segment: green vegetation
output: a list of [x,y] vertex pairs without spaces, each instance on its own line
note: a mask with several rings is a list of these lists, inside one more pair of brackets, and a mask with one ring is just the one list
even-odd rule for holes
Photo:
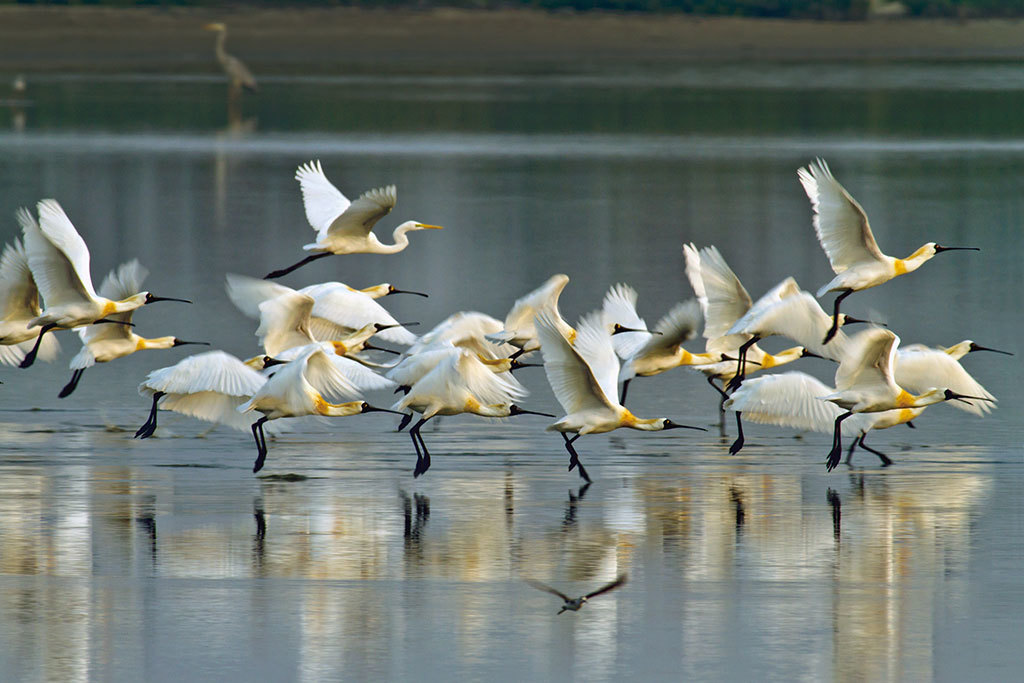
[[[673,12],[702,15],[857,20],[867,17],[871,0],[298,0],[261,0],[246,4],[267,7],[300,6],[315,7],[411,8],[420,10],[436,7],[458,7],[479,9],[520,8],[584,11]],[[989,17],[1024,17],[1024,0],[901,0],[907,16],[972,18]],[[134,6],[149,7],[191,6],[197,7],[239,6],[222,0],[0,0],[0,4],[105,6],[120,7]],[[886,0],[881,0],[877,5],[892,5]]]

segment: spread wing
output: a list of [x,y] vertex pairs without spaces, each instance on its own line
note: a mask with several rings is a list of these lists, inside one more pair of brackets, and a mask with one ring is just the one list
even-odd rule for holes
[[22,222],[23,235],[30,268],[46,306],[53,306],[77,303],[95,296],[90,273],[90,258],[88,248],[56,200],[44,199],[38,203],[39,221]]
[[316,160],[299,166],[294,177],[300,184],[306,216],[309,223],[318,233],[326,231],[335,219],[341,215],[350,207],[351,203],[327,178],[322,169],[320,161]]
[[[914,345],[898,350],[895,362],[895,380],[898,385],[914,393],[920,394],[931,388],[948,388],[959,394],[974,396],[996,400],[993,396],[962,367],[958,361],[941,350]],[[993,409],[989,401],[967,402],[956,400],[947,402],[948,405],[982,416]]]
[[587,594],[584,596],[588,599],[598,596],[619,587],[627,582],[627,574],[620,574],[615,580],[596,590]]
[[[549,315],[542,313],[537,316],[536,325],[548,381],[557,399],[568,415],[590,409],[605,410],[614,406],[607,396],[616,396],[618,362],[599,312],[583,320],[577,334],[575,346],[571,344],[558,331],[556,324]],[[596,373],[587,357],[596,362],[599,368]],[[598,378],[603,365],[605,384]],[[608,378],[609,367],[615,372]]]
[[[640,318],[636,310],[637,294],[633,288],[623,283],[619,283],[611,287],[604,297],[602,307],[605,317],[605,323],[609,328],[615,324],[634,329],[647,330],[646,322]],[[624,360],[631,357],[648,343],[653,335],[645,332],[624,332],[612,336],[612,344],[617,355]]]
[[370,190],[361,195],[340,215],[332,221],[327,230],[328,235],[331,240],[338,240],[348,236],[363,241],[379,220],[391,212],[397,201],[397,192],[394,184],[386,187]]
[[837,390],[842,391],[853,388],[884,391],[896,391],[893,375],[893,359],[900,340],[891,330],[879,328],[870,328],[851,338],[849,352],[839,365],[835,378]]
[[560,598],[564,601],[568,601],[572,600],[568,596],[554,588],[533,579],[523,579],[527,584],[537,589],[554,595]]
[[820,159],[798,170],[798,177],[811,203],[814,214],[813,222],[818,239],[828,258],[835,273],[841,273],[854,264],[884,260],[884,256],[879,249],[871,231],[866,213],[859,204],[834,177],[824,160]]
[[[17,319],[29,320],[39,314],[39,295],[29,267],[24,245],[20,239],[16,239],[4,247],[0,260],[0,292],[2,292],[0,319],[6,320]],[[24,224],[24,220],[35,222],[27,209],[22,208],[17,211],[19,223]]]

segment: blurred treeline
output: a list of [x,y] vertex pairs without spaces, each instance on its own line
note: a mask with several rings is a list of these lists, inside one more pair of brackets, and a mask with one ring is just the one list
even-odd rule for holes
[[500,9],[529,8],[550,10],[652,12],[674,12],[704,15],[846,20],[865,19],[875,12],[908,16],[972,18],[1024,16],[1024,0],[902,0],[898,2],[887,0],[297,0],[259,0],[242,3],[219,0],[0,0],[0,5],[52,5],[169,7],[176,6],[241,8],[245,6],[284,8],[297,6],[314,7],[339,7],[428,9],[436,7],[454,7],[480,9]]

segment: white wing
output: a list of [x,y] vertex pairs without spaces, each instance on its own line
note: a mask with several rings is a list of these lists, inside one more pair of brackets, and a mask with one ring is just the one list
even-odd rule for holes
[[899,343],[899,337],[889,330],[878,328],[870,328],[851,338],[849,352],[841,362],[835,376],[836,388],[840,391],[854,388],[870,392],[894,393],[899,391],[893,379],[893,358]]
[[255,333],[268,356],[273,356],[287,349],[308,344],[314,341],[309,329],[309,321],[314,302],[313,297],[293,291],[263,302],[259,305],[260,315],[260,325]]
[[516,350],[508,344],[494,344],[486,340],[486,335],[497,333],[503,329],[502,322],[493,317],[483,313],[471,311],[464,311],[453,314],[422,336],[407,350],[410,355],[417,353],[425,348],[444,342],[450,342],[456,346],[463,346],[478,352],[485,357],[492,359],[506,357]]
[[221,424],[242,431],[247,431],[251,428],[252,418],[239,413],[237,408],[246,401],[248,397],[228,395],[212,391],[206,391],[187,394],[168,394],[159,405],[161,409],[172,411],[206,421]]
[[[556,324],[549,315],[542,313],[536,319],[536,328],[540,341],[546,375],[553,392],[567,414],[593,409],[598,410],[607,410],[617,405],[612,403],[593,371],[578,349],[568,342],[559,332]],[[586,349],[598,356],[610,356],[610,363],[614,365],[617,373],[617,359],[599,318],[596,322],[599,331],[606,339],[604,352],[599,351],[601,345],[592,330],[587,331],[586,336],[596,338],[583,343]],[[577,346],[585,335],[583,329],[577,329]],[[616,388],[615,382],[616,378],[613,374],[611,387],[613,393]]]
[[413,385],[407,396],[398,402],[399,410],[405,409],[410,403],[423,398],[434,398],[440,405],[461,406],[469,396],[484,405],[507,404],[528,394],[527,390],[508,373],[496,373],[481,362],[473,352],[460,348],[456,353],[447,355],[429,372]]
[[[149,271],[134,258],[108,273],[98,291],[99,296],[116,301],[122,300],[139,293],[143,282]],[[133,337],[132,327],[126,324],[99,324],[80,327],[75,330],[84,344],[92,344],[109,340],[127,340]],[[131,323],[134,310],[106,315],[105,319]],[[77,367],[90,367],[94,361],[83,357],[78,361],[89,363]],[[70,367],[75,368],[75,360]]]
[[264,376],[235,357],[222,351],[216,350],[190,356],[171,366],[153,370],[139,386],[139,394],[150,395],[157,392],[186,395],[203,392],[214,392],[228,396],[241,397],[248,397],[254,394],[266,380]]
[[[329,282],[306,287],[298,291],[313,297],[315,302],[312,311],[311,331],[316,338],[325,340],[340,339],[344,334],[353,332],[368,324],[395,325],[399,322],[381,305],[369,295],[337,282]],[[404,327],[395,327],[378,332],[375,336],[386,342],[408,346],[416,342],[416,336]]]
[[[24,245],[20,239],[16,239],[5,246],[0,258],[0,307],[0,320],[30,320],[39,314],[39,294],[31,274]],[[23,225],[27,220],[31,224],[35,222],[27,209],[22,208],[17,211],[18,222]]]
[[497,343],[507,339],[530,337],[535,337],[534,318],[540,310],[557,311],[559,296],[569,281],[569,277],[564,274],[554,274],[543,285],[516,300],[506,316],[504,324],[504,330],[492,336]]
[[702,320],[701,310],[697,299],[691,299],[685,302],[678,303],[658,321],[654,329],[661,335],[652,335],[644,349],[650,349],[660,348],[665,349],[672,349],[694,338],[699,331]]
[[260,304],[270,299],[296,291],[293,289],[269,280],[259,279],[231,273],[227,273],[226,278],[226,291],[231,301],[244,315],[256,319],[260,318]]
[[[317,343],[309,346],[317,348],[292,363],[300,363],[304,365],[303,375],[308,383],[327,399],[335,401],[353,400],[361,397],[362,392],[352,377],[353,373],[351,366],[334,362],[338,358],[329,344]],[[349,361],[358,367],[354,361]]]
[[[918,395],[931,388],[947,388],[961,394],[996,400],[993,396],[962,367],[958,361],[941,350],[924,348],[916,345],[898,350],[895,362],[895,380],[898,385]],[[967,402],[952,400],[946,404],[980,416],[991,411],[992,407],[989,401]]]
[[[723,404],[726,409],[741,412],[744,420],[761,423],[827,433],[833,431],[835,419],[845,411],[833,403],[821,400],[823,396],[831,394],[834,390],[810,375],[796,371],[747,379]],[[859,413],[843,421],[843,433],[859,434],[874,417]]]
[[[636,310],[637,294],[633,288],[622,283],[611,286],[604,298],[602,306],[605,324],[609,329],[616,324],[633,329],[647,330],[646,322],[640,318]],[[631,357],[641,348],[648,343],[653,335],[643,332],[630,332],[612,335],[612,345],[617,355],[624,360]]]
[[426,348],[414,354],[403,357],[397,364],[386,373],[387,377],[400,385],[411,386],[421,379],[435,367],[448,357],[459,353],[458,349],[448,341],[435,346]]
[[728,335],[728,331],[737,320],[748,311],[752,304],[751,298],[737,277],[714,245],[700,250],[700,281],[705,294],[702,304],[705,320],[704,336],[708,340],[706,347],[708,352],[730,351],[737,348],[748,339],[750,335]]
[[[396,186],[389,186],[368,191],[359,196],[343,213],[332,221],[327,230],[326,237],[333,241],[342,241],[347,237],[355,238],[361,245],[376,223],[393,209],[397,201]],[[326,235],[322,231],[320,239]]]
[[47,307],[78,303],[95,296],[89,269],[89,253],[86,245],[56,200],[46,199],[38,202],[39,222],[22,223],[25,246],[32,274]]
[[850,339],[841,329],[829,343],[825,346],[820,342],[831,325],[831,318],[808,292],[802,291],[795,295],[769,301],[760,301],[733,325],[729,333],[757,334],[762,337],[775,335],[787,337],[815,353],[838,362],[847,355]]
[[884,257],[876,243],[869,225],[867,215],[858,203],[836,180],[824,160],[820,159],[798,170],[798,177],[812,205],[814,212],[813,222],[818,239],[828,257],[834,272],[840,273],[857,263],[884,261]]
[[395,382],[381,375],[357,361],[330,353],[328,357],[335,366],[356,388],[361,393],[377,390],[391,389],[396,386]]
[[309,224],[319,233],[325,232],[330,226],[332,222],[346,211],[352,203],[327,179],[322,169],[320,161],[316,160],[299,166],[294,177],[299,181],[306,215]]

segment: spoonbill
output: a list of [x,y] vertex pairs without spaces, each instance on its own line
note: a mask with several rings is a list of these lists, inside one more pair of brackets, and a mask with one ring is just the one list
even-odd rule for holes
[[[231,301],[247,316],[261,319],[260,304],[283,294],[302,294],[313,298],[313,305],[305,325],[313,339],[322,341],[339,340],[352,334],[370,324],[377,324],[381,327],[377,334],[382,341],[407,346],[415,343],[417,337],[403,326],[382,306],[369,295],[338,282],[319,283],[296,290],[274,282],[229,273],[226,277],[226,290]],[[293,298],[287,301],[296,302],[303,299]]]
[[227,32],[227,28],[224,23],[214,22],[205,25],[203,29],[216,32],[215,55],[229,81],[232,91],[240,92],[243,87],[255,92],[258,88],[255,79],[251,72],[241,60],[226,52],[225,47]]
[[30,326],[41,325],[35,346],[26,355],[19,367],[26,368],[32,365],[45,333],[56,328],[70,328],[99,323],[125,324],[107,317],[117,313],[132,311],[144,305],[159,301],[175,301],[191,303],[189,300],[155,296],[145,290],[119,300],[113,300],[97,295],[93,288],[89,267],[90,257],[88,248],[58,202],[52,199],[44,199],[37,204],[39,222],[29,220],[22,222],[24,242],[30,269],[46,307],[41,313],[29,322]]
[[[745,334],[752,335],[739,349],[740,372],[731,380],[728,388],[733,390],[739,387],[745,376],[745,362],[748,347],[766,337],[779,335],[794,340],[814,355],[839,362],[846,354],[849,338],[839,331],[831,344],[820,343],[822,336],[830,327],[832,320],[810,294],[801,290],[793,277],[788,277],[762,297],[729,329],[729,334]],[[839,314],[840,326],[870,322],[844,314]]]
[[613,335],[613,346],[623,362],[617,379],[623,383],[620,402],[624,407],[629,384],[637,376],[653,376],[677,367],[722,362],[721,353],[691,353],[681,345],[697,335],[702,319],[699,303],[694,299],[676,305],[658,321],[653,331],[648,332],[645,321],[636,313],[637,294],[634,289],[622,283],[612,287],[606,295],[603,304],[606,321],[613,321],[621,326],[642,331]]
[[[796,371],[763,376],[748,380],[725,401],[724,408],[740,413],[749,421],[828,433],[834,430],[835,421],[844,411],[833,403],[821,400],[822,396],[835,392],[835,388],[829,387],[815,377]],[[842,424],[843,434],[855,437],[847,453],[847,465],[851,461],[854,450],[858,446],[878,456],[884,466],[892,465],[892,460],[883,453],[868,446],[863,440],[869,431],[883,429],[905,423],[912,427],[911,421],[924,411],[924,407],[895,409],[882,412],[856,414]],[[739,453],[745,442],[742,430],[729,448],[730,454]]]
[[[149,438],[157,428],[158,403],[163,409],[174,411],[206,421],[225,425],[244,432],[251,428],[251,420],[239,413],[237,408],[259,390],[267,378],[251,365],[223,351],[214,350],[187,357],[174,365],[151,371],[139,387],[139,394],[152,399],[149,417],[136,433],[135,438]],[[265,355],[259,359],[258,368],[268,367],[284,362]]]
[[964,395],[947,388],[931,387],[916,396],[897,385],[893,373],[899,338],[891,331],[879,328],[870,328],[853,338],[849,355],[840,364],[836,374],[836,392],[820,397],[846,410],[836,418],[834,423],[833,446],[827,457],[827,468],[830,472],[838,464],[842,449],[841,436],[841,422],[858,413],[870,413],[898,409],[923,407],[948,400],[965,401],[969,400],[986,401],[993,400],[985,397]]
[[[612,337],[605,324],[603,311],[599,310],[583,318],[576,327],[577,335],[573,345],[561,333],[557,324],[548,313],[541,312],[536,319],[536,327],[543,357],[545,370],[551,388],[566,414],[556,422],[548,426],[547,430],[560,432],[570,455],[569,470],[578,467],[580,476],[586,481],[591,481],[572,443],[584,434],[608,432],[623,427],[644,431],[657,431],[679,428],[707,431],[702,428],[678,424],[666,418],[639,419],[617,401],[617,380],[619,372],[619,363],[612,344]],[[567,433],[576,433],[571,439]]]
[[[949,347],[938,347],[938,349],[946,353],[956,360],[959,360],[968,354],[974,352],[984,351],[998,353],[1004,355],[1014,355],[1013,353],[979,345],[972,340],[968,339],[957,343]],[[912,347],[906,347],[907,350]],[[916,347],[916,345],[911,346]]]
[[[520,408],[512,402],[527,395],[526,389],[508,373],[496,373],[473,352],[466,349],[455,349],[455,353],[449,353],[409,389],[408,393],[391,407],[395,411],[413,411],[422,415],[409,431],[417,457],[413,477],[418,477],[430,468],[430,454],[420,432],[421,426],[437,415],[451,416],[467,413],[494,418],[526,414],[553,416]],[[398,427],[401,431],[411,420],[411,412]]]
[[[39,293],[30,271],[24,246],[19,238],[5,246],[0,258],[0,364],[15,365],[20,363],[40,332],[40,326],[29,326],[29,322],[40,314]],[[57,339],[52,334],[43,341],[39,354],[44,360],[52,361],[61,349]],[[26,209],[19,209],[17,216],[19,223],[35,221]]]
[[328,180],[318,160],[299,166],[295,176],[301,187],[306,214],[309,223],[317,232],[317,241],[303,246],[303,250],[315,252],[292,266],[269,273],[264,279],[277,278],[313,261],[334,254],[368,253],[389,254],[400,252],[409,245],[407,232],[426,229],[441,229],[442,226],[427,224],[416,221],[405,221],[393,231],[394,244],[388,245],[381,242],[372,231],[376,223],[396,206],[396,189],[394,185],[368,191],[351,202]]
[[620,574],[616,579],[602,587],[585,595],[575,598],[571,598],[565,594],[558,590],[540,582],[532,579],[524,579],[527,584],[539,590],[550,593],[562,599],[564,603],[558,613],[559,615],[566,611],[579,611],[589,599],[593,598],[613,590],[621,586],[627,582],[627,574]]
[[840,292],[834,302],[833,323],[822,342],[827,344],[835,334],[840,323],[839,312],[841,302],[850,294],[882,284],[896,277],[916,270],[938,253],[956,250],[980,250],[976,247],[945,247],[929,241],[904,259],[897,259],[882,253],[875,240],[865,212],[860,205],[834,177],[825,161],[820,158],[798,170],[798,177],[811,203],[814,214],[813,222],[818,239],[829,260],[836,277],[819,289],[818,298],[831,291]]
[[310,415],[333,416],[350,416],[370,412],[397,412],[374,407],[361,400],[353,400],[338,404],[328,402],[324,396],[356,399],[364,391],[394,385],[381,376],[378,386],[359,388],[334,360],[332,345],[322,342],[306,345],[299,355],[275,373],[244,403],[238,406],[237,411],[243,413],[257,411],[263,414],[251,427],[257,447],[257,456],[253,469],[254,474],[262,469],[268,451],[263,426],[269,420]]
[[[59,398],[65,398],[75,390],[85,370],[97,363],[105,363],[145,349],[166,349],[184,345],[210,345],[206,342],[185,341],[171,335],[155,338],[145,338],[133,333],[131,320],[133,311],[111,314],[110,319],[121,324],[83,326],[76,330],[82,342],[82,349],[71,359],[70,367],[73,372],[70,380],[59,393]],[[98,291],[100,296],[113,300],[123,299],[138,291],[148,271],[135,259],[121,265],[106,276]]]

